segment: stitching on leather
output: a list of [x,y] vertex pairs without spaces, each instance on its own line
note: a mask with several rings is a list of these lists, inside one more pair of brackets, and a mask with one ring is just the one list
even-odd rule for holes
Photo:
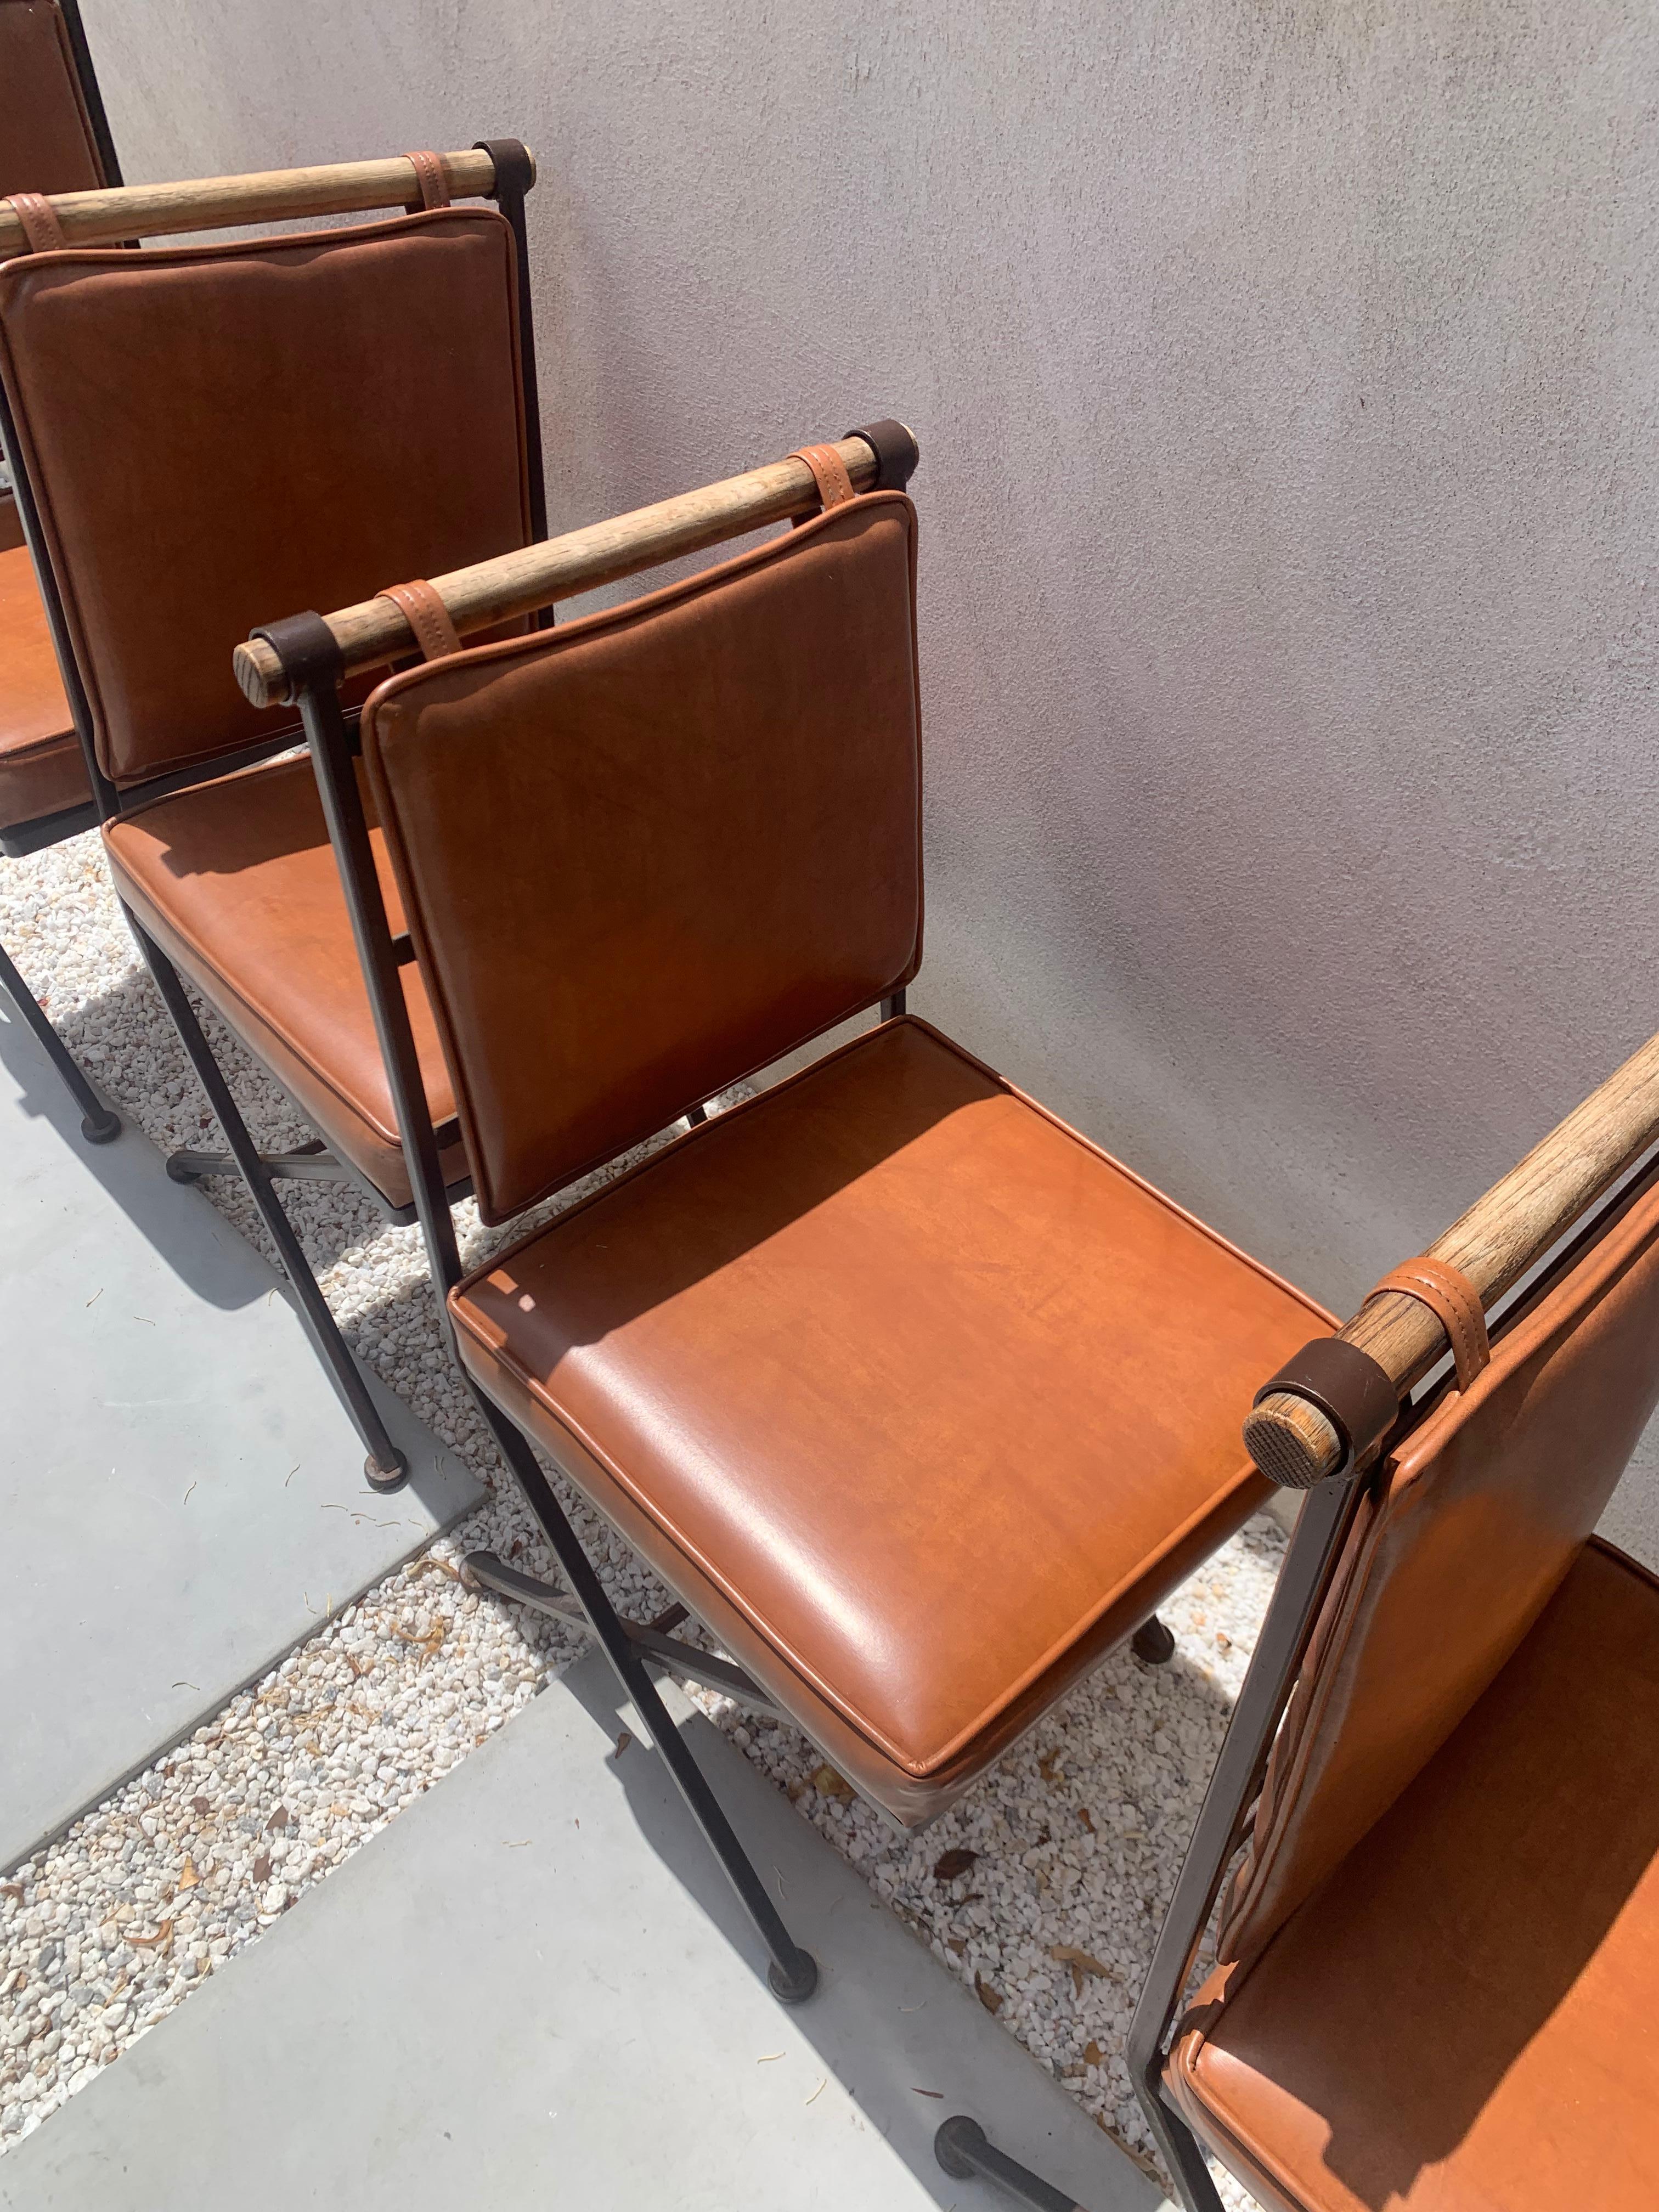
[[1452,1350],[1459,1390],[1466,1390],[1489,1362],[1491,1354],[1483,1312],[1477,1293],[1462,1272],[1428,1255],[1419,1255],[1388,1272],[1368,1295],[1365,1303],[1389,1292],[1418,1298],[1433,1312],[1445,1330]]

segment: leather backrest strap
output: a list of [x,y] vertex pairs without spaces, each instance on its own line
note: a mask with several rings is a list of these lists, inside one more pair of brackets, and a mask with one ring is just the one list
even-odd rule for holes
[[817,444],[795,450],[786,458],[803,459],[812,471],[823,511],[851,501],[855,495],[850,477],[839,453],[832,444]]
[[21,192],[10,195],[6,202],[16,214],[21,224],[27,242],[26,252],[37,252],[66,248],[69,242],[58,214],[48,198],[36,192]]
[[[446,207],[451,204],[451,197],[439,154],[430,150],[406,152],[404,155],[413,166],[420,193],[419,206],[426,210]],[[415,203],[410,202],[410,212],[414,211]]]
[[462,648],[458,630],[440,594],[429,582],[419,579],[385,588],[375,596],[386,599],[397,606],[410,626],[427,662],[459,653]]
[[1481,1300],[1468,1278],[1455,1267],[1427,1255],[1419,1255],[1390,1270],[1369,1293],[1366,1302],[1390,1291],[1411,1297],[1429,1306],[1443,1325],[1452,1346],[1458,1390],[1465,1392],[1491,1360],[1491,1349]]

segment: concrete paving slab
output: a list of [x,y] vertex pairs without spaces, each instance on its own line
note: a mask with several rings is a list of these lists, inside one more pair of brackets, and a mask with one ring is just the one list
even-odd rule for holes
[[12,1868],[212,1712],[339,1607],[457,1518],[483,1494],[473,1477],[392,1394],[373,1385],[393,1440],[410,1457],[411,1482],[392,1498],[376,1498],[362,1480],[362,1447],[314,1358],[279,1278],[199,1191],[170,1182],[160,1156],[131,1122],[113,1145],[88,1147],[75,1109],[36,1042],[0,995],[0,1708],[6,1715],[6,1755],[0,1765],[0,1867]]
[[240,2212],[349,2204],[356,2212],[446,2212],[485,2202],[496,2212],[604,2212],[651,2204],[669,2212],[991,2212],[1004,2201],[982,2183],[951,2181],[934,2161],[931,2139],[942,2118],[963,2111],[1089,2212],[1155,2212],[1162,2195],[915,1939],[776,1791],[672,1688],[666,1692],[732,1820],[822,1969],[820,1993],[799,2010],[780,2008],[764,1986],[764,1958],[657,1758],[640,1741],[614,1748],[633,1717],[594,1654],[374,1840],[0,2162],[0,2204],[9,2212],[133,2212],[234,2202]]

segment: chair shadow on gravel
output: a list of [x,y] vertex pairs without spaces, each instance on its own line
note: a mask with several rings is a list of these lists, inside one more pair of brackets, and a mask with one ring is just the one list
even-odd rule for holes
[[[965,2085],[956,2054],[963,2037],[948,2025],[952,2004],[975,2005],[974,1996],[934,1960],[942,1987],[928,1992],[933,2021],[901,2015],[902,1990],[886,1985],[892,1971],[868,1972],[871,1938],[847,1917],[847,1899],[813,1870],[813,1859],[841,1856],[776,1786],[699,1713],[683,1723],[700,1763],[795,1936],[816,1954],[822,1978],[817,1996],[787,2016],[811,2041],[824,2070],[832,2073],[940,2207],[961,2205],[961,2190],[939,2167],[931,2146],[937,2123],[952,2112],[969,2108],[1003,2147],[1042,2166],[1041,2146],[998,2134],[999,2105]],[[565,1683],[595,1723],[592,1754],[623,1789],[639,1834],[761,1983],[766,1980],[768,1955],[660,1759],[643,1746],[614,1750],[631,1709],[601,1662],[574,1670]],[[1160,2206],[1163,2193],[1103,2134],[1098,2181],[1083,2200],[1099,2212]],[[1218,1683],[1178,1656],[1158,1676],[1166,1691],[1212,1708],[1218,1744],[1232,1702]],[[1038,2063],[1008,2034],[1005,2124],[1014,2124],[1021,2070]],[[1064,1739],[1066,1705],[1090,1690],[1085,1680],[1048,1717],[1050,1730]],[[858,1902],[905,1924],[872,1890]],[[1158,1924],[1153,1920],[1135,1933],[1148,1952]],[[1202,1781],[1192,1796],[1191,1819],[1195,1820]],[[1125,1727],[1151,1734],[1126,1712]],[[941,2093],[923,2100],[916,2085]],[[937,2056],[937,2078],[924,2069]]]

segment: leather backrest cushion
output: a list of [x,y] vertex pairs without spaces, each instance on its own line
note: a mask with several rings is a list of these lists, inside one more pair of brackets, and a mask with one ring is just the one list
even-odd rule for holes
[[127,785],[247,746],[295,720],[292,709],[254,710],[232,675],[232,651],[256,623],[371,598],[383,586],[450,570],[521,546],[530,532],[513,232],[493,208],[440,210],[353,228],[198,247],[81,251],[19,258],[0,267],[0,360],[93,714],[99,758],[113,781]]
[[652,596],[529,640],[473,651],[394,678],[372,696],[363,714],[364,757],[453,1079],[481,1211],[500,1221],[908,980],[920,958],[920,740],[915,635],[915,510],[902,495],[878,494],[837,507],[799,531]]
[[56,194],[96,189],[105,183],[61,13],[52,0],[0,0],[0,198],[21,191]]
[[1388,1463],[1348,1541],[1270,1760],[1249,1850],[1235,1881],[1217,1955],[1248,1962],[1382,1815],[1445,1741],[1519,1645],[1591,1534],[1659,1398],[1659,1188],[1639,1199],[1495,1345],[1492,1362],[1466,1395],[1450,1392]]

